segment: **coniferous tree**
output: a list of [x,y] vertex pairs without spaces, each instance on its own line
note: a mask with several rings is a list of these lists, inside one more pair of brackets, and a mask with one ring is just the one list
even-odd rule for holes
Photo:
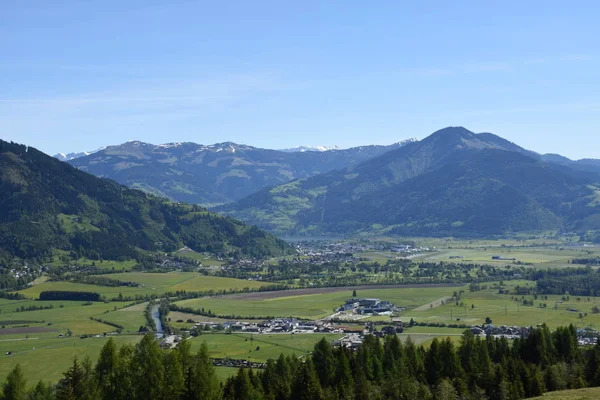
[[180,397],[184,392],[184,378],[181,364],[178,355],[175,351],[170,351],[164,355],[163,364],[164,362],[164,382],[161,388],[162,392],[161,399],[165,400],[169,399],[176,400],[180,399]]
[[114,340],[110,338],[102,349],[95,367],[95,374],[100,391],[100,396],[105,400],[111,400],[117,398],[117,385],[118,383],[117,378],[118,366],[119,362],[118,353]]
[[66,373],[65,371],[64,377],[59,381],[57,393],[57,400],[61,400],[82,399],[86,397],[86,391],[84,385],[85,374],[83,369],[77,358],[74,358],[72,365]]
[[133,380],[135,395],[137,399],[156,400],[160,399],[164,383],[165,373],[162,354],[158,344],[156,340],[152,334],[147,334],[142,339],[135,347],[133,358]]
[[319,379],[316,372],[314,365],[311,359],[309,358],[300,366],[294,380],[291,398],[293,400],[323,400],[323,394]]
[[9,400],[25,400],[27,395],[26,388],[27,383],[22,370],[20,364],[17,364],[9,374],[3,386],[4,399]]
[[52,385],[48,383],[44,383],[43,381],[39,381],[37,385],[33,388],[31,390],[28,395],[27,400],[52,400],[55,398],[53,389]]
[[335,361],[332,348],[328,341],[323,337],[314,347],[312,357],[319,380],[322,387],[329,387],[334,381],[336,369],[335,365]]

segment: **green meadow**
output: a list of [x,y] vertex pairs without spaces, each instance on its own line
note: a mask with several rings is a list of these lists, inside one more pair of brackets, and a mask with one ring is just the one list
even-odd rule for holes
[[197,351],[203,342],[206,342],[209,352],[210,358],[221,358],[244,359],[257,362],[264,362],[271,358],[277,358],[281,354],[296,356],[304,355],[311,352],[315,344],[323,338],[332,341],[340,338],[344,335],[322,334],[299,334],[293,335],[288,333],[282,334],[249,334],[235,333],[231,334],[221,333],[207,333],[191,339],[192,351]]
[[[16,364],[20,364],[24,371],[29,386],[33,386],[40,380],[47,382],[55,383],[63,376],[62,374],[71,366],[74,356],[81,360],[88,355],[94,364],[98,358],[101,349],[108,339],[103,337],[82,339],[78,337],[50,338],[43,338],[23,340],[9,340],[0,335],[0,380],[4,379]],[[113,337],[119,346],[126,344],[136,344],[142,336],[132,335],[118,335]],[[5,354],[12,351],[12,355]]]
[[63,291],[83,291],[96,292],[107,298],[114,298],[120,295],[127,296],[161,294],[168,292],[183,291],[206,291],[255,289],[270,285],[269,283],[203,275],[198,273],[191,272],[150,273],[140,272],[126,272],[107,275],[102,275],[109,278],[122,281],[139,283],[142,287],[112,287],[61,281],[39,283],[19,292],[30,298],[37,299],[42,291],[58,290]]
[[[294,295],[294,291],[283,292],[281,297],[273,298],[264,298],[250,296],[246,297],[230,296],[193,299],[181,301],[175,304],[184,307],[191,307],[195,309],[204,308],[218,315],[228,315],[233,314],[241,316],[261,316],[294,317],[311,319],[322,318],[332,314],[336,308],[352,297],[352,289],[345,292],[324,293],[322,294]],[[462,286],[454,287],[379,289],[357,290],[357,297],[372,297],[379,298],[384,301],[389,301],[399,306],[412,309],[435,300],[443,296],[449,296],[455,290],[462,288]]]
[[[545,323],[551,328],[572,324],[581,328],[588,327],[600,330],[600,314],[594,314],[591,309],[596,306],[600,308],[600,297],[584,297],[570,296],[568,300],[563,300],[563,296],[558,295],[538,296],[536,300],[533,296],[523,296],[499,294],[497,288],[490,288],[485,290],[474,292],[465,291],[460,300],[465,306],[457,306],[455,302],[448,302],[444,305],[427,309],[408,311],[401,316],[405,320],[413,319],[418,322],[466,324],[466,325],[483,324],[488,316],[494,324],[500,325],[534,326]],[[533,286],[534,282],[510,282],[505,287],[527,284]],[[529,301],[533,301],[534,306],[524,306],[521,301],[523,297]]]

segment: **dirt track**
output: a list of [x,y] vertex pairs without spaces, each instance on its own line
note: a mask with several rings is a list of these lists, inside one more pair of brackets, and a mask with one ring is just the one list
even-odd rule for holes
[[367,285],[357,286],[335,287],[318,288],[298,289],[264,292],[256,292],[239,294],[224,296],[225,297],[235,299],[249,299],[257,300],[270,299],[282,297],[305,295],[333,293],[337,292],[359,290],[390,289],[415,288],[455,287],[464,286],[463,284],[412,284],[404,285],[398,284],[396,285]]

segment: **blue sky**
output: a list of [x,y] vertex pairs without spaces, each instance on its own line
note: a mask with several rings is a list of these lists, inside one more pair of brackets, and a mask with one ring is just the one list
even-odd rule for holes
[[274,149],[306,144],[351,146],[371,143],[386,144],[410,137],[422,138],[443,126],[460,125],[477,132],[490,131],[536,151],[561,153],[572,158],[600,157],[600,3],[593,1],[404,2],[400,1],[233,1],[227,2],[165,1],[50,1],[6,0],[0,1],[0,137],[34,146],[48,153],[90,150],[135,139],[155,143],[190,141],[206,144],[230,141]]

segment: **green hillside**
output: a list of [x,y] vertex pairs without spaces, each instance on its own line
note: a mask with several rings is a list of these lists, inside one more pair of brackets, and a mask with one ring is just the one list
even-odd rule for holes
[[17,258],[47,260],[57,253],[67,254],[72,258],[86,257],[92,259],[115,259],[135,257],[138,251],[174,251],[184,246],[200,252],[205,251],[220,253],[229,252],[261,257],[281,254],[287,250],[286,244],[272,235],[228,217],[222,217],[209,212],[200,206],[169,202],[164,199],[122,186],[111,180],[98,178],[57,160],[33,148],[0,140],[0,261]]
[[446,128],[419,142],[413,143],[365,162],[353,168],[320,175],[268,189],[217,210],[280,234],[325,233],[345,234],[367,231],[405,235],[451,235],[462,236],[499,235],[507,233],[540,230],[592,230],[600,228],[600,223],[596,182],[600,181],[598,174],[543,161],[539,156],[492,134],[475,134],[463,128]]

